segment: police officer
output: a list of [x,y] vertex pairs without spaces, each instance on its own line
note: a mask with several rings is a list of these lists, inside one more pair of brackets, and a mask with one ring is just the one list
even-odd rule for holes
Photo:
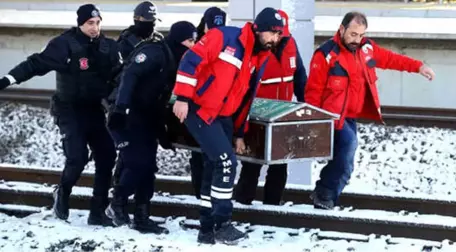
[[54,201],[53,210],[58,218],[65,220],[69,217],[69,196],[73,187],[76,183],[89,159],[87,144],[91,148],[96,168],[92,200],[88,223],[96,225],[112,225],[111,221],[105,216],[103,210],[108,204],[108,191],[110,187],[111,177],[116,155],[114,145],[105,126],[105,115],[100,101],[109,94],[112,70],[121,63],[120,53],[114,40],[109,39],[100,33],[100,24],[102,19],[98,8],[92,4],[86,4],[79,7],[77,11],[77,21],[78,27],[73,27],[50,41],[46,48],[40,53],[35,53],[11,70],[4,78],[0,79],[0,87],[4,88],[9,85],[22,83],[37,75],[41,76],[55,69],[57,78],[56,91],[52,98],[51,105],[51,112],[60,131],[62,136],[63,149],[66,160],[60,183],[54,192]]
[[[210,29],[216,27],[220,27],[225,26],[226,22],[226,13],[221,9],[217,7],[210,7],[205,11],[200,23],[197,27],[197,32],[198,34],[197,41],[201,39],[206,33]],[[203,157],[200,152],[192,151],[190,160],[189,160],[191,172],[191,178],[192,184],[196,198],[200,200],[200,192],[202,183],[203,165]]]
[[[153,33],[157,36],[163,36],[157,32],[154,33],[156,22],[157,20],[162,21],[156,17],[158,15],[156,6],[152,2],[148,1],[143,1],[135,7],[133,17],[134,25],[133,25],[122,31],[117,41],[119,45],[122,56],[124,59],[128,58],[129,54],[134,50],[135,46],[145,39],[149,38]],[[123,169],[123,164],[122,160],[119,156],[116,163],[116,168],[114,174],[114,185],[118,183],[119,178],[122,167]],[[111,104],[115,103],[115,96],[117,93],[116,89],[109,98],[108,101]],[[120,82],[119,80],[116,81]]]
[[119,44],[121,53],[123,58],[127,58],[129,54],[133,51],[136,45],[143,40],[150,37],[154,31],[155,25],[157,20],[161,21],[157,17],[157,8],[152,2],[148,1],[144,1],[137,5],[134,11],[134,25],[133,25],[122,31],[117,41]]
[[131,227],[141,232],[158,234],[169,233],[167,229],[159,226],[149,218],[150,201],[154,192],[155,173],[158,169],[156,164],[157,140],[163,148],[170,149],[172,145],[161,136],[166,136],[164,121],[165,108],[168,103],[175,80],[176,64],[171,47],[177,44],[193,45],[193,43],[183,43],[189,39],[194,40],[196,36],[196,28],[186,21],[186,25],[172,25],[170,32],[170,36],[177,34],[177,37],[187,36],[182,43],[173,43],[173,36],[164,40],[159,37],[155,36],[140,43],[130,55],[122,74],[119,90],[114,109],[110,114],[108,121],[108,125],[123,163],[119,183],[115,186],[113,199],[106,212],[116,226],[131,223],[126,210],[128,197],[135,193],[135,204],[134,219]]

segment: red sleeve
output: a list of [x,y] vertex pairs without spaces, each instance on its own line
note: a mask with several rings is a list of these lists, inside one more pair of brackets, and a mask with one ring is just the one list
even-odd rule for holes
[[320,107],[324,88],[325,88],[328,76],[329,66],[322,52],[318,51],[314,53],[314,54],[310,63],[310,69],[308,78],[304,93],[305,102],[315,106]]
[[417,73],[423,64],[422,62],[409,57],[404,55],[399,54],[379,46],[371,40],[371,43],[373,47],[373,52],[374,58],[376,62],[376,67],[384,69],[396,70],[401,71],[413,72]]
[[197,77],[201,70],[205,68],[208,63],[212,62],[218,58],[223,46],[223,33],[217,29],[212,29],[207,32],[205,36],[190,49],[185,53],[180,62],[176,78],[176,83],[173,92],[177,97],[192,98],[197,82]]

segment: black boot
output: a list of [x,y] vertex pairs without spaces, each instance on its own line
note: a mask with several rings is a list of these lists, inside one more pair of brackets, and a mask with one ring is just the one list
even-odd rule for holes
[[318,194],[315,190],[310,196],[310,198],[313,202],[314,208],[317,209],[330,210],[334,209],[335,203],[334,205],[334,201],[328,198]]
[[239,230],[232,225],[230,221],[229,221],[218,225],[217,226],[215,232],[215,240],[218,242],[229,245],[233,245],[236,244],[243,239],[248,237],[249,236],[245,233]]
[[127,211],[128,202],[128,198],[123,197],[114,195],[113,200],[112,200],[110,205],[106,208],[105,213],[107,217],[111,219],[113,224],[116,226],[119,226],[126,225],[130,224],[130,219],[128,215],[128,209]]
[[214,231],[212,230],[207,232],[203,232],[201,229],[198,234],[197,241],[198,243],[209,244],[215,244],[215,242]]
[[89,212],[88,223],[89,225],[93,225],[110,226],[114,226],[111,219],[107,217],[104,210],[105,210],[108,204],[108,199],[95,196],[91,198],[90,214]]
[[64,189],[63,187],[59,186],[54,190],[53,197],[54,199],[53,210],[55,214],[58,218],[63,220],[67,220],[69,216],[69,197],[70,193],[69,191]]
[[165,228],[158,226],[155,222],[150,219],[149,218],[149,203],[145,203],[147,204],[137,204],[135,208],[133,223],[132,222],[131,228],[143,233],[165,234],[169,234],[169,230]]

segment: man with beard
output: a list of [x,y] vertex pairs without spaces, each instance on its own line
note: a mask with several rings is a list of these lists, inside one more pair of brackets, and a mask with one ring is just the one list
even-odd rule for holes
[[434,73],[432,69],[426,66],[421,62],[403,55],[400,55],[379,46],[372,40],[364,36],[368,25],[366,15],[356,12],[349,12],[344,17],[339,29],[333,38],[322,44],[315,52],[311,61],[309,77],[305,90],[305,102],[340,115],[340,119],[335,122],[334,149],[333,159],[321,170],[320,179],[316,184],[315,190],[311,197],[316,208],[331,209],[337,204],[338,198],[349,179],[354,169],[354,157],[358,145],[356,119],[360,118],[376,120],[384,123],[382,118],[376,83],[377,78],[375,68],[387,69],[419,73],[430,80],[434,79]]
[[160,21],[157,17],[157,8],[152,2],[148,1],[144,1],[136,6],[134,10],[134,24],[123,31],[121,33],[117,41],[119,44],[121,52],[123,58],[127,58],[134,49],[137,44],[143,40],[150,37],[154,31],[156,19]]
[[113,220],[114,225],[119,226],[130,223],[127,208],[128,197],[134,193],[135,202],[134,219],[130,227],[144,233],[153,233],[157,234],[168,233],[167,229],[159,226],[149,218],[150,201],[154,192],[155,173],[158,169],[156,164],[157,140],[164,149],[172,148],[166,133],[164,116],[165,108],[169,101],[175,80],[176,66],[175,57],[183,53],[185,49],[193,46],[193,42],[196,38],[196,28],[188,22],[178,22],[171,27],[169,35],[165,40],[157,36],[144,40],[138,45],[126,60],[124,69],[121,75],[119,89],[114,108],[108,118],[108,126],[117,148],[124,167],[120,171],[118,183],[114,186],[114,190],[112,202],[106,210],[106,214]]
[[234,227],[231,222],[232,210],[233,206],[231,201],[234,181],[236,173],[237,159],[233,149],[232,139],[234,134],[239,137],[236,141],[236,151],[242,153],[245,149],[245,145],[242,139],[249,111],[257,90],[258,83],[263,74],[270,48],[278,42],[280,34],[283,30],[283,22],[279,13],[274,8],[265,8],[257,16],[253,24],[249,22],[242,28],[228,26],[213,28],[191,49],[186,52],[179,66],[174,92],[177,98],[172,111],[186,127],[197,142],[202,150],[204,161],[204,167],[201,191],[200,230],[198,236],[198,242],[212,244],[216,241],[232,245],[247,235]]
[[[215,27],[220,27],[225,26],[226,22],[226,13],[218,7],[210,7],[205,11],[200,23],[197,27],[197,35],[198,33],[197,42],[211,29]],[[196,198],[200,200],[200,193],[202,181],[203,169],[203,157],[200,152],[192,151],[190,161],[189,159],[191,174],[191,178],[192,184]]]
[[[270,57],[263,76],[260,82],[260,86],[256,97],[270,99],[276,99],[280,100],[291,101],[294,94],[299,102],[304,102],[304,89],[307,79],[307,75],[295,39],[290,35],[288,24],[288,16],[283,10],[278,10],[284,22],[284,31],[281,37],[279,44],[272,49],[273,54]],[[237,202],[244,204],[251,204],[255,198],[258,181],[261,171],[262,165],[248,162],[242,162],[242,170],[237,184],[235,197]],[[267,175],[264,187],[263,204],[279,205],[285,188],[287,177],[287,164],[269,165]]]

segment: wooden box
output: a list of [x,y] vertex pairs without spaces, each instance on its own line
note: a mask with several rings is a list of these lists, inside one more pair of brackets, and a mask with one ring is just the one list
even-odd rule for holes
[[[332,159],[333,152],[334,121],[339,116],[305,103],[281,101],[268,99],[256,98],[252,106],[249,116],[249,129],[244,138],[247,149],[247,153],[237,156],[240,160],[263,164],[273,164],[295,162],[309,160],[325,160]],[[186,129],[184,125],[179,123],[178,119],[172,114],[172,105],[168,111],[170,133],[173,137],[173,142],[176,147],[181,148],[199,151],[198,145]]]

